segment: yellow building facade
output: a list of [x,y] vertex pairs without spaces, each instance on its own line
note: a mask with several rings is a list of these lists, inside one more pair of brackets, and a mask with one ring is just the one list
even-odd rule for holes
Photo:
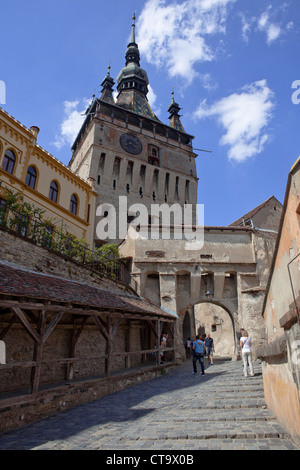
[[96,198],[97,194],[95,193],[91,184],[73,173],[70,169],[37,144],[39,128],[33,125],[29,130],[0,107],[0,203],[5,205],[5,188],[22,195],[25,201],[43,211],[43,219],[50,220],[54,230],[63,229],[64,233],[72,235],[79,239],[85,239],[92,248],[93,244],[93,234]]

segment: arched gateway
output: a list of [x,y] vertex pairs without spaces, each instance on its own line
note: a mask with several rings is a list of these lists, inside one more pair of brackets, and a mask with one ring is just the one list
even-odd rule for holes
[[238,351],[238,340],[239,332],[235,321],[234,316],[228,308],[218,302],[208,301],[201,301],[194,306],[194,315],[195,333],[203,336],[204,337],[210,334],[214,341],[214,357],[220,357],[233,358]]
[[[226,356],[236,359],[240,356],[239,346],[240,328],[246,328],[253,339],[253,353],[265,341],[265,333],[262,312],[264,297],[275,241],[266,232],[262,233],[250,227],[204,227],[204,244],[201,250],[187,249],[185,240],[154,240],[138,237],[134,240],[125,240],[119,248],[123,257],[132,259],[132,275],[137,282],[139,292],[141,296],[155,300],[161,307],[173,312],[178,317],[175,341],[178,361],[185,359],[185,351],[184,347],[186,339],[197,335],[196,320],[203,323],[205,333],[213,333],[218,343],[218,355],[222,355],[222,347]],[[155,282],[152,280],[155,272]]]

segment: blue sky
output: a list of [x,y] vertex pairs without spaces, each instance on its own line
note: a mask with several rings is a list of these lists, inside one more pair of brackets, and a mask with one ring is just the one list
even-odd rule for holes
[[211,149],[212,153],[198,152],[197,167],[199,181],[198,202],[205,205],[205,225],[228,225],[273,195],[283,203],[289,170],[300,154],[300,133],[299,128],[300,102],[300,0],[185,0],[117,0],[110,2],[99,0],[9,0],[0,0],[0,81],[5,82],[6,98],[2,108],[27,127],[36,125],[41,129],[37,143],[67,165],[71,156],[70,147],[82,120],[82,114],[93,94],[100,95],[102,81],[110,63],[112,78],[116,78],[125,61],[125,53],[130,34],[132,12],[136,11],[136,29],[142,67],[147,71],[151,87],[148,97],[153,109],[161,120],[168,125],[168,108],[174,88],[175,99],[181,107],[182,121],[186,131],[194,136],[194,149]]

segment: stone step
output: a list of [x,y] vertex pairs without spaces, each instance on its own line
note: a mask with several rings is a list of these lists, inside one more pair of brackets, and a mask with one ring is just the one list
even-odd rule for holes
[[[262,450],[266,451],[285,450],[297,450],[293,444],[289,440],[272,438],[258,439],[231,439],[193,439],[177,440],[168,439],[167,441],[163,440],[136,441],[131,443],[130,441],[124,441],[114,446],[114,450],[138,450],[151,449],[151,452],[157,451],[176,452],[185,451],[189,455],[189,451],[196,452],[203,450],[212,450],[216,451],[229,450],[250,450],[257,451]],[[99,444],[98,449],[105,450],[111,450],[111,446],[103,439]],[[90,446],[86,445],[85,450],[95,449],[95,446]],[[194,457],[194,461],[196,461],[196,457]]]
[[132,433],[128,430],[126,434],[126,440],[131,439],[136,440],[138,435],[138,440],[166,440],[170,439],[174,440],[199,439],[197,440],[212,439],[285,439],[289,438],[289,434],[275,421],[261,421],[251,420],[246,422],[237,420],[233,421],[223,421],[222,420],[213,422],[205,421],[192,422],[188,429],[187,422],[182,423],[173,421],[154,424],[148,423],[145,428],[140,427],[134,429]]

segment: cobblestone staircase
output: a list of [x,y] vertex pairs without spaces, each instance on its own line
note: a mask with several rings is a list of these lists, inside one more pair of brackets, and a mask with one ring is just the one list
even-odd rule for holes
[[261,367],[259,363],[254,363],[255,377],[243,378],[241,361],[236,362],[216,360],[216,364],[207,368],[204,378],[200,374],[192,375],[192,364],[189,360],[182,366],[163,374],[158,378],[124,390],[91,403],[86,404],[20,429],[0,435],[0,449],[58,449],[141,450],[168,450],[177,452],[191,450],[299,450],[292,441],[287,431],[283,429],[265,405]]

